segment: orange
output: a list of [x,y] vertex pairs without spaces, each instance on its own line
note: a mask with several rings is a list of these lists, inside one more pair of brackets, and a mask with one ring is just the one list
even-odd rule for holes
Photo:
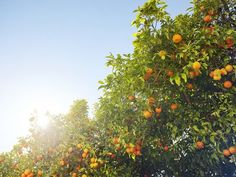
[[221,80],[221,76],[213,76],[213,79],[216,80]]
[[169,149],[169,147],[167,146],[166,147],[165,145],[164,150],[166,153]]
[[224,151],[223,149],[223,154],[225,157],[229,157],[231,154],[229,150],[225,149]]
[[202,67],[201,66],[200,62],[196,61],[195,61],[192,66],[192,67],[194,70],[198,70]]
[[206,15],[203,19],[204,22],[208,22],[207,23],[212,21],[212,17],[210,15]]
[[72,173],[72,177],[77,177],[77,175],[74,171],[74,173]]
[[195,145],[197,149],[203,149],[204,147],[204,143],[201,141],[197,141]]
[[83,145],[81,144],[77,144],[77,148],[80,149],[81,149]]
[[31,172],[31,170],[30,169],[26,169],[24,172],[25,175],[29,175]]
[[147,73],[144,75],[144,80],[147,81],[152,75]]
[[22,177],[26,177],[28,176],[23,173],[21,176]]
[[135,96],[131,95],[127,97],[129,98],[128,99],[131,101],[135,100]]
[[153,73],[153,69],[149,68],[146,69],[146,74],[152,74]]
[[223,69],[220,69],[221,73],[222,76],[227,75],[227,72],[225,68],[221,68]]
[[87,177],[87,175],[85,174],[83,174],[82,177]]
[[193,90],[193,85],[191,83],[187,83],[186,87],[191,90],[192,88]]
[[161,107],[157,107],[155,110],[156,113],[160,114],[162,112],[162,108]]
[[224,87],[228,89],[232,87],[232,82],[230,81],[225,81],[223,85],[224,85]]
[[170,110],[175,110],[179,107],[178,106],[176,103],[172,103],[170,108],[172,109]]
[[228,64],[228,65],[225,66],[225,70],[228,72],[232,72],[233,70],[233,66]]
[[212,70],[209,74],[209,76],[213,78],[214,76],[214,72]]
[[60,163],[61,166],[64,166],[65,165],[65,161],[63,160],[61,160]]
[[169,70],[167,73],[167,76],[172,77],[174,75],[173,71]]
[[232,36],[228,36],[230,37],[227,37],[225,41],[227,45],[228,44],[233,44],[234,42],[234,38]]
[[119,144],[119,140],[120,142],[119,138],[115,137],[114,139],[113,137],[113,143],[115,144]]
[[159,56],[162,57],[166,56],[167,52],[165,50],[161,50],[159,53]]
[[38,170],[37,176],[38,174],[38,176],[42,176],[43,173],[42,170]]
[[182,40],[182,36],[179,34],[174,34],[172,40],[175,44],[176,42],[176,44],[181,42]]
[[149,105],[153,105],[155,103],[155,99],[153,97],[149,97],[147,101]]
[[143,114],[146,119],[148,119],[152,117],[152,112],[146,110],[146,112],[145,110]]
[[87,154],[89,151],[88,149],[84,149],[83,152]]
[[228,149],[231,154],[236,154],[236,146],[233,146]]
[[191,79],[195,77],[195,72],[194,71],[190,71],[189,74],[189,76]]
[[95,163],[96,161],[96,159],[95,158],[91,158],[90,161],[91,163]]
[[27,174],[27,177],[33,177],[35,175],[31,172],[28,176]]
[[86,158],[88,154],[87,153],[83,153],[82,156],[82,158]]

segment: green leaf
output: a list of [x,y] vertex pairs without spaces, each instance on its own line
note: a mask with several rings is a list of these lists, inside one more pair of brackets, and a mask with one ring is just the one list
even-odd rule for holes
[[182,73],[181,76],[183,78],[184,82],[187,82],[187,75],[184,73]]
[[180,78],[177,74],[174,78],[175,82],[179,87],[181,82],[180,79]]

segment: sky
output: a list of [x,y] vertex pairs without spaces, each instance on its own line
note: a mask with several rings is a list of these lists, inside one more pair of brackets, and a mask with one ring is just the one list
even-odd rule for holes
[[[29,119],[32,113],[36,111],[43,116],[47,111],[53,114],[66,113],[75,99],[86,99],[91,109],[95,102],[97,102],[102,93],[98,89],[98,81],[103,80],[110,70],[105,67],[106,57],[110,52],[114,54],[120,53],[122,54],[132,52],[132,34],[136,31],[130,24],[135,17],[134,10],[145,2],[145,0],[119,0],[115,1],[107,0],[85,0],[87,1],[78,0],[0,0],[0,143],[0,152],[9,151],[16,142],[18,137],[27,135],[29,126]],[[189,0],[167,0],[168,10],[172,17],[180,13],[184,13],[186,9],[190,6]]]

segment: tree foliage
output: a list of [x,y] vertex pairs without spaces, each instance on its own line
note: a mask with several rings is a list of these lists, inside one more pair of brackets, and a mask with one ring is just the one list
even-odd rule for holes
[[231,0],[193,0],[193,5],[186,14],[181,14],[172,19],[166,11],[166,4],[160,0],[149,0],[134,12],[138,15],[132,23],[137,29],[133,43],[134,49],[133,54],[117,55],[109,55],[107,65],[114,70],[99,84],[104,93],[96,106],[95,119],[88,119],[87,104],[86,100],[78,100],[74,102],[69,113],[63,116],[52,116],[50,126],[46,129],[42,130],[32,121],[31,135],[20,140],[11,152],[3,154],[0,159],[0,175],[8,177],[24,175],[26,169],[31,170],[33,176],[37,176],[38,171],[42,172],[42,176],[84,176],[105,176],[109,177],[120,176],[128,177],[133,176],[149,177],[154,176],[186,177],[233,176],[236,170],[236,135],[236,96],[235,78],[236,72],[236,51],[235,46],[236,32],[235,15],[236,2]]

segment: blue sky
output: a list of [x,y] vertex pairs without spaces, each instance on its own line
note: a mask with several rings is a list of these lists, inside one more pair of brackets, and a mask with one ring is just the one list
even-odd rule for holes
[[[52,113],[66,113],[74,99],[83,98],[88,100],[90,107],[97,101],[101,94],[98,90],[98,80],[102,80],[110,71],[105,66],[106,61],[105,57],[111,52],[115,54],[132,52],[132,34],[136,31],[130,25],[135,16],[132,12],[139,6],[143,4],[146,0],[121,0],[117,1],[103,0],[97,1],[88,0],[84,1],[78,0],[0,0],[0,108],[0,152],[10,150],[13,144],[17,141],[17,137],[26,135],[28,130],[28,120],[32,112],[36,110],[43,112],[48,111]],[[190,5],[188,0],[167,0],[168,10],[172,16],[185,11]]]

